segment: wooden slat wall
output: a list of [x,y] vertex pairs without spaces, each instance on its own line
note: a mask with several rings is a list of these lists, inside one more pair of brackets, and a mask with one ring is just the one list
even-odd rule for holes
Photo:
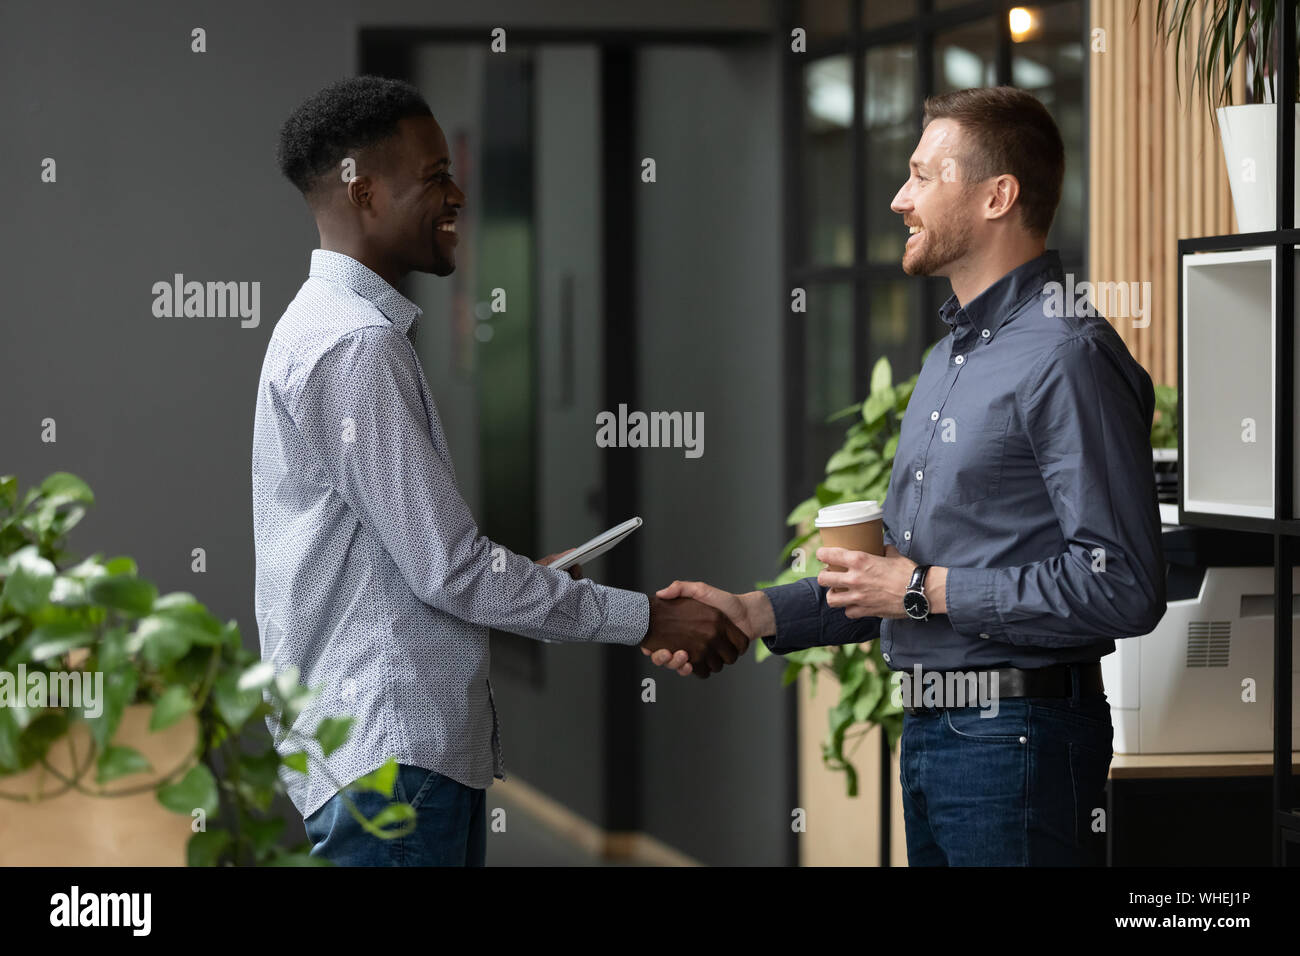
[[[1133,354],[1157,383],[1177,385],[1177,238],[1226,234],[1237,230],[1217,126],[1199,87],[1192,93],[1186,60],[1195,52],[1184,49],[1181,63],[1175,64],[1172,44],[1167,51],[1161,42],[1153,0],[1145,0],[1134,19],[1135,0],[1091,0],[1091,28],[1105,30],[1106,52],[1090,52],[1090,108],[1089,279],[1093,282],[1151,283],[1150,325],[1137,329],[1131,317],[1109,317]],[[1240,70],[1234,82],[1234,102],[1242,102],[1244,80]],[[1182,97],[1176,93],[1176,69],[1181,71]],[[1098,300],[1097,308],[1106,315],[1107,304]]]

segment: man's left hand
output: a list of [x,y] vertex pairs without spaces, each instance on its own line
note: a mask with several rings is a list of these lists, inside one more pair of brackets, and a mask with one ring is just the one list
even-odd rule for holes
[[[543,558],[537,559],[534,563],[545,566],[551,562],[564,556],[576,549],[570,548],[565,551],[547,556]],[[582,568],[580,564],[575,564],[566,570],[574,580],[583,578]]]
[[[899,553],[893,545],[888,545],[884,556],[832,547],[818,548],[816,558],[823,563],[845,567],[848,571],[840,572],[823,569],[818,576],[818,584],[827,587],[826,602],[829,607],[845,607],[846,617],[853,619],[868,617],[902,618],[907,616],[903,606],[903,597],[917,563]],[[834,588],[846,588],[838,592]]]

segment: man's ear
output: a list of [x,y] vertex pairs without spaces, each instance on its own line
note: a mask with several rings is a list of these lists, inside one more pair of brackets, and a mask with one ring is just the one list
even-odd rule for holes
[[350,180],[346,185],[348,201],[353,207],[366,208],[370,207],[375,197],[375,186],[370,176],[360,175]]
[[1009,213],[1020,194],[1020,184],[1014,176],[1007,174],[1002,174],[997,177],[993,185],[993,190],[989,198],[986,213],[988,219],[1000,219]]

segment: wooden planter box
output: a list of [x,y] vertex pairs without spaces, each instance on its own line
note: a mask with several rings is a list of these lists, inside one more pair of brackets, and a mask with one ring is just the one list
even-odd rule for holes
[[[191,819],[168,811],[158,801],[153,789],[128,796],[90,796],[71,790],[53,798],[26,803],[0,798],[0,866],[185,866],[185,848],[191,835]],[[197,724],[192,716],[154,734],[147,729],[153,708],[147,704],[127,707],[114,743],[134,747],[146,756],[155,772],[122,777],[103,788],[106,792],[131,790],[156,781],[184,761],[197,742]],[[0,791],[10,795],[57,791],[64,784],[39,765],[17,775],[0,777]],[[71,761],[67,742],[61,739],[50,749],[49,762],[62,773],[71,777]],[[71,732],[79,760],[83,761],[90,748],[89,732],[83,723],[77,723]],[[82,786],[97,790],[93,766],[82,779]]]

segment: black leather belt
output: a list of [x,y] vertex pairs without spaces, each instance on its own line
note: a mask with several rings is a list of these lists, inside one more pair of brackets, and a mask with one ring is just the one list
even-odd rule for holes
[[[987,679],[989,688],[995,686],[998,699],[1022,697],[1067,698],[1074,694],[1072,671],[1077,674],[1079,695],[1094,695],[1104,692],[1100,662],[1059,664],[1033,669],[1005,668],[956,672],[963,679],[974,673],[981,686]],[[947,709],[957,704],[945,700],[944,704],[931,707],[903,705],[907,713],[915,714]],[[943,681],[933,688],[942,698],[950,685],[946,672],[935,672],[943,675]],[[978,676],[986,673],[990,675],[986,679]],[[996,684],[991,683],[996,673]],[[961,706],[972,706],[968,703]]]

